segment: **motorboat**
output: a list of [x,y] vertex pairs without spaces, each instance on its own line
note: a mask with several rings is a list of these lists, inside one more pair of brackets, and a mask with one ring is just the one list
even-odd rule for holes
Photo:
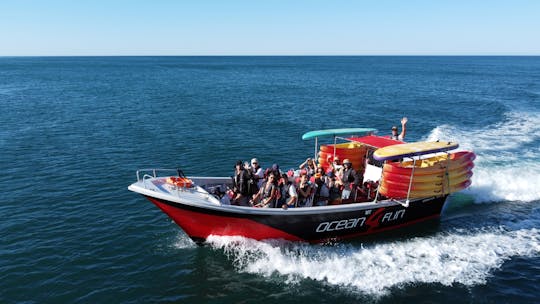
[[[233,180],[229,177],[214,177],[186,176],[180,169],[140,169],[136,171],[137,180],[127,188],[144,196],[172,219],[196,243],[203,244],[209,236],[240,236],[257,240],[276,239],[317,243],[360,237],[403,227],[438,218],[449,195],[469,187],[473,167],[474,153],[470,151],[451,152],[459,147],[457,143],[443,141],[407,143],[375,135],[376,130],[371,128],[348,128],[312,131],[304,134],[303,140],[315,139],[314,159],[327,170],[331,170],[331,161],[338,156],[351,158],[356,164],[355,169],[363,181],[353,189],[353,195],[348,199],[333,203],[293,208],[262,208],[234,205],[224,199],[233,187]],[[319,139],[332,138],[334,143],[322,145]]]

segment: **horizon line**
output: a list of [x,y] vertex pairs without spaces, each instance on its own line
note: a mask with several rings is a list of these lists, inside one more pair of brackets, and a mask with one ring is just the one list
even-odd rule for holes
[[11,57],[399,57],[477,57],[539,57],[540,53],[536,54],[506,53],[499,54],[102,54],[86,55],[82,54],[62,55],[57,54],[53,55],[0,55],[0,58]]

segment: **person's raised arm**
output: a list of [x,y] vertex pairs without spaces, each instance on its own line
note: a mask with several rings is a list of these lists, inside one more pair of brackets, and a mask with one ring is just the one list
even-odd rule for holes
[[406,125],[408,121],[407,117],[403,117],[401,121],[402,129],[400,136],[399,134],[399,139],[403,141],[406,134]]

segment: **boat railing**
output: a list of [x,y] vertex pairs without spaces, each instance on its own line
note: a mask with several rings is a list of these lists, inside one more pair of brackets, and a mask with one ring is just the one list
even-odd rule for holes
[[[150,178],[155,178],[161,176],[167,176],[176,175],[182,172],[181,170],[177,169],[152,168],[150,169],[140,169],[136,171],[137,179],[138,182]],[[171,173],[176,173],[174,174],[169,174]]]
[[[218,192],[225,192],[232,187],[232,182],[231,177],[218,177],[196,176],[189,176],[189,180],[191,181],[193,186],[199,186],[206,191],[211,193]],[[152,168],[150,169],[140,169],[136,171],[137,178],[137,182],[141,182],[145,188],[148,188],[147,181],[151,179],[169,177],[174,176],[185,177],[181,169],[172,169]],[[189,188],[181,187],[174,187],[179,192],[185,191]],[[192,190],[197,188],[195,187],[189,187]]]

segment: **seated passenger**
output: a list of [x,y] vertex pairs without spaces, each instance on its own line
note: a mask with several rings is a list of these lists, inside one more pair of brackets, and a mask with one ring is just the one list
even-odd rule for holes
[[340,186],[338,182],[336,181],[336,177],[332,171],[330,171],[327,175],[327,183],[326,185],[329,190],[329,196],[328,201],[330,205],[336,205],[341,203],[341,195]]
[[253,207],[271,208],[275,207],[276,202],[278,195],[277,181],[275,176],[272,174],[270,174],[267,179],[267,180],[262,186],[257,194],[253,198]]
[[276,207],[277,208],[282,207],[280,208],[286,209],[292,207],[296,207],[298,197],[297,193],[296,188],[287,174],[282,174],[279,185],[280,193],[280,198]]
[[362,188],[361,190],[364,196],[368,199],[375,199],[375,198],[379,184],[378,182],[373,182],[375,181],[368,180],[363,183]]
[[306,170],[307,174],[310,176],[314,175],[316,170],[316,166],[314,160],[310,158],[307,158],[303,163],[299,165],[299,168],[302,169]]
[[308,207],[312,206],[313,192],[313,188],[309,182],[308,177],[306,173],[302,172],[300,179],[300,181],[297,188],[298,200],[298,207]]
[[273,174],[276,178],[277,181],[280,177],[281,179],[281,174],[282,174],[279,168],[279,165],[275,163],[274,163],[270,169],[270,173]]
[[313,206],[323,206],[327,205],[329,196],[329,189],[327,186],[327,180],[328,178],[324,172],[324,169],[319,165],[316,172],[314,176],[314,191]]

